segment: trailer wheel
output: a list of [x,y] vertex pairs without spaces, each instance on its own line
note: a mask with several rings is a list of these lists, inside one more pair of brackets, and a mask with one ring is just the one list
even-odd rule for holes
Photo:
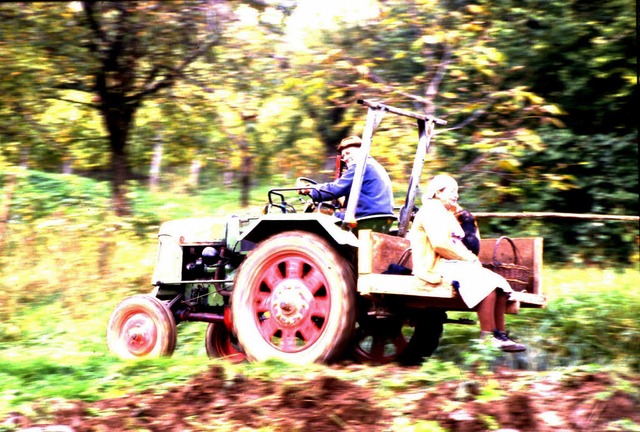
[[430,357],[437,349],[443,332],[443,323],[446,318],[445,313],[435,313],[437,314],[419,318],[416,320],[413,334],[406,349],[399,354],[397,362],[408,366],[421,364],[426,357]]
[[268,238],[257,246],[238,269],[231,300],[234,331],[241,347],[249,359],[261,361],[270,358],[276,358],[292,363],[326,362],[338,356],[352,336],[355,325],[355,277],[351,264],[333,247],[326,240],[315,234],[302,231],[291,231]]
[[[409,343],[409,339],[405,334],[407,330],[403,331],[403,326],[401,321],[396,319],[387,318],[366,317],[358,321],[355,336],[355,344],[353,350],[353,356],[357,362],[379,365],[394,362],[397,358],[400,352],[406,349]],[[407,329],[410,334],[414,329]]]
[[237,338],[227,328],[223,323],[209,323],[206,333],[205,343],[206,351],[210,359],[211,358],[223,358],[233,363],[239,363],[245,360],[245,356],[238,346]]
[[356,361],[373,364],[386,364],[396,362],[405,365],[419,365],[425,357],[430,357],[438,347],[443,328],[443,319],[437,317],[418,318],[411,322],[404,322],[395,318],[387,318],[365,317],[358,322],[356,331],[355,344],[353,350],[353,356]]
[[119,357],[125,359],[149,357],[171,356],[175,350],[177,339],[177,333],[175,320],[171,312],[162,301],[151,295],[135,295],[124,300],[116,307],[112,313],[107,326],[107,343],[110,351]]

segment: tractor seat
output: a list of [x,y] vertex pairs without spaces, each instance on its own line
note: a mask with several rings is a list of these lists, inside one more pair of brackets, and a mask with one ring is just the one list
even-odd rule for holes
[[370,215],[359,218],[356,219],[357,225],[353,231],[357,235],[357,231],[361,229],[369,229],[373,231],[388,234],[393,224],[397,219],[396,215],[388,214],[381,214],[377,215]]

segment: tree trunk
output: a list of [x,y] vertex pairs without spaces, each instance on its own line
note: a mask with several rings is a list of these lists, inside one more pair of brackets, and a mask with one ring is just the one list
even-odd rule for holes
[[17,174],[10,173],[5,177],[5,182],[2,203],[0,209],[0,249],[4,248],[5,242],[5,234],[10,215],[13,197],[17,182]]
[[347,111],[347,106],[334,106],[327,109],[319,109],[311,103],[306,103],[303,107],[310,117],[316,121],[316,130],[324,146],[325,154],[324,172],[329,173],[325,176],[320,175],[315,179],[321,182],[333,180],[335,169],[335,159],[337,148],[341,140],[350,133],[352,124],[349,122],[344,122],[344,118]]
[[196,190],[198,186],[199,182],[199,177],[201,168],[201,164],[200,160],[196,154],[196,158],[193,159],[190,168],[189,182],[189,186],[192,190]]
[[252,175],[252,167],[253,157],[250,146],[250,141],[256,137],[255,122],[257,115],[255,112],[250,112],[246,113],[242,113],[241,117],[245,125],[245,133],[238,137],[239,143],[239,147],[241,154],[240,180],[241,192],[240,203],[242,207],[248,207],[249,205],[250,194]]
[[64,156],[62,168],[62,173],[68,175],[73,174],[73,159],[71,155]]
[[113,176],[112,181],[112,199],[114,211],[117,216],[129,216],[132,214],[129,201],[127,197],[126,182],[128,178],[128,163],[126,155],[122,152],[118,153],[113,152],[112,155],[112,172]]
[[161,170],[161,166],[163,151],[163,140],[162,135],[159,131],[154,146],[154,151],[152,161],[150,168],[149,179],[149,187],[151,191],[157,190]]
[[242,162],[240,170],[240,180],[241,192],[240,203],[242,207],[248,207],[249,205],[251,182],[251,174],[252,158],[248,148],[248,144],[246,139],[242,138],[240,147],[242,155]]
[[19,166],[24,169],[28,169],[29,167],[30,147],[28,146],[23,145],[21,146],[20,147],[20,159]]
[[107,109],[104,117],[106,122],[109,135],[111,150],[112,186],[112,198],[114,211],[117,216],[128,216],[132,214],[130,204],[127,196],[126,183],[129,178],[129,165],[126,150],[126,145],[129,132],[132,123],[134,108],[123,103],[122,104],[112,103]]

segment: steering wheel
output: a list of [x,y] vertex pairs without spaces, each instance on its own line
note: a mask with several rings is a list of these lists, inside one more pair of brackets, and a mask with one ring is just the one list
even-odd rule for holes
[[[301,189],[313,189],[318,182],[310,178],[304,177],[297,177],[295,187]],[[311,196],[304,198],[300,196],[300,200],[305,206],[303,212],[308,213],[314,212],[317,208],[319,204],[314,201]]]
[[309,188],[314,185],[318,185],[318,182],[310,178],[304,177],[297,177],[296,182],[296,188]]

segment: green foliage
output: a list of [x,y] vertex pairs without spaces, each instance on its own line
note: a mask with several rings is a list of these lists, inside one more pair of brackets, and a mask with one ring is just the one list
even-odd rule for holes
[[486,1],[500,20],[496,23],[499,45],[507,53],[513,65],[522,65],[513,77],[529,83],[532,89],[563,108],[569,115],[563,120],[575,134],[600,134],[613,132],[617,135],[623,135],[637,129],[637,120],[632,113],[637,112],[637,56],[633,54],[637,51],[636,32],[636,4],[630,0],[608,0],[592,4],[576,1],[560,1],[542,2],[535,0],[525,2],[508,0],[497,3]]
[[551,302],[543,314],[539,313],[538,334],[535,342],[538,348],[548,353],[560,365],[570,365],[588,362],[604,364],[613,361],[626,361],[636,369],[640,367],[640,328],[632,312],[640,307],[640,299],[614,286],[597,293],[576,294],[570,298]]
[[[638,207],[638,151],[636,135],[619,137],[611,135],[576,136],[566,131],[544,130],[542,136],[548,145],[546,150],[524,158],[524,165],[540,171],[540,177],[560,181],[551,183],[552,188],[542,182],[530,182],[523,188],[530,201],[526,209],[532,211],[555,211],[562,212],[625,215],[637,215]],[[541,228],[541,233],[545,238],[548,259],[563,262],[581,262],[606,266],[613,262],[628,264],[633,259],[638,247],[637,241],[638,227],[637,223],[590,221],[583,222],[554,220],[550,219]]]
[[[425,178],[440,172],[451,172],[469,192],[462,194],[462,203],[475,211],[535,211],[610,214],[638,214],[637,124],[627,118],[634,108],[635,58],[626,52],[635,45],[632,2],[613,0],[588,8],[574,2],[552,2],[543,6],[536,2],[481,2],[477,5],[463,5],[446,2],[410,2],[381,4],[381,15],[367,22],[344,22],[344,31],[327,30],[320,39],[308,42],[301,74],[312,68],[323,87],[307,86],[306,91],[315,95],[313,109],[322,103],[322,95],[329,94],[346,106],[356,97],[381,99],[392,104],[433,113],[448,120],[448,130],[439,129],[425,167]],[[544,222],[491,220],[482,227],[485,236],[525,232],[546,237],[545,251],[550,262],[610,265],[611,261],[625,265],[637,261],[637,223],[581,222],[549,219]],[[415,127],[394,117],[384,120],[376,137],[376,156],[388,169],[396,185],[407,178],[415,141]],[[333,64],[322,76],[316,64],[305,59],[316,57]],[[323,76],[329,75],[336,89],[325,88]],[[363,110],[353,109],[362,123]],[[335,49],[326,54],[321,50],[328,45]],[[345,121],[349,114],[334,117]]]
[[447,430],[442,427],[435,421],[430,421],[419,420],[415,424],[411,430],[418,432],[444,432]]
[[[333,17],[320,23],[277,8],[255,6],[256,2],[239,2],[204,12],[196,1],[171,2],[137,8],[111,3],[80,6],[81,2],[0,6],[0,72],[11,79],[2,80],[0,153],[3,163],[51,172],[106,172],[113,149],[120,149],[136,178],[146,178],[152,160],[162,148],[158,188],[187,192],[224,184],[244,187],[243,201],[257,182],[273,178],[284,181],[303,175],[323,180],[331,175],[335,145],[346,133],[361,133],[366,110],[354,103],[356,98],[373,98],[415,111],[435,114],[449,121],[433,140],[423,178],[439,172],[451,172],[468,191],[461,201],[473,211],[556,211],[637,214],[637,70],[634,3],[629,0],[608,0],[588,6],[578,1],[481,1],[475,3],[415,0],[403,2],[382,2],[357,16]],[[522,232],[545,236],[548,261],[606,265],[637,262],[637,225],[626,223],[491,220],[482,227],[486,235]],[[415,123],[388,115],[375,137],[374,155],[387,167],[395,184],[406,184],[416,140]],[[99,112],[131,112],[131,123],[104,122]],[[47,201],[24,201],[18,204],[27,212],[51,213]],[[104,31],[105,41],[90,49],[95,38],[87,21],[90,15]],[[140,233],[159,222],[150,211],[141,227],[132,219]],[[107,138],[123,131],[124,144]],[[106,49],[112,49],[113,63],[104,62]],[[191,167],[200,169],[200,178],[192,178]],[[51,184],[53,193],[65,193],[59,185]]]
[[19,362],[11,361],[5,362],[1,375],[6,383],[3,387],[3,397],[10,400],[12,404],[17,405],[34,400],[34,394],[39,398],[64,398],[71,399],[91,395],[90,399],[97,400],[100,396],[93,391],[95,377],[101,372],[101,368],[89,362],[81,367],[62,365],[54,359],[48,359],[41,357],[30,359],[23,359]]
[[[96,80],[100,59],[87,50],[92,36],[75,2],[0,5],[0,86],[0,184],[5,185],[7,169],[18,172],[16,190],[6,207],[10,210],[0,254],[0,354],[4,358],[0,391],[11,401],[27,400],[27,390],[11,399],[15,388],[29,389],[25,376],[45,372],[33,395],[55,396],[45,388],[48,378],[57,385],[65,373],[74,381],[59,393],[90,398],[105,388],[126,387],[129,381],[167,380],[167,370],[201,366],[202,347],[195,327],[181,326],[181,340],[200,347],[179,360],[159,361],[123,369],[104,353],[103,329],[111,307],[130,293],[147,292],[155,251],[155,231],[163,220],[196,215],[225,215],[238,212],[239,191],[224,189],[222,177],[242,173],[254,189],[246,211],[257,214],[266,194],[256,177],[289,184],[296,175],[316,176],[342,135],[361,132],[365,111],[352,103],[356,98],[369,97],[446,117],[450,129],[436,135],[423,177],[443,171],[455,174],[463,187],[461,201],[473,211],[554,211],[637,214],[637,50],[634,3],[629,0],[607,0],[600,2],[513,0],[465,2],[415,0],[404,2],[380,2],[380,14],[368,16],[367,21],[345,20],[323,33],[308,32],[311,43],[303,50],[290,49],[282,15],[267,7],[251,12],[242,1],[204,15],[197,2],[160,2],[127,15],[135,28],[120,39],[140,73],[125,90],[125,76],[109,71],[110,96],[131,96],[168,79],[173,83],[139,106],[126,150],[133,173],[145,177],[157,142],[164,143],[160,192],[148,192],[142,183],[129,183],[134,217],[113,217],[108,184],[54,171],[104,171],[110,159],[105,127],[97,115]],[[586,266],[582,270],[546,269],[544,285],[551,295],[548,310],[527,310],[509,320],[518,338],[529,346],[528,367],[539,369],[594,362],[616,362],[638,369],[638,247],[637,224],[613,222],[482,220],[482,235],[543,235],[546,264]],[[376,137],[374,155],[387,166],[395,183],[406,182],[415,138],[415,123],[385,119]],[[435,357],[448,362],[425,362],[427,381],[455,373],[454,364],[465,364],[459,350],[477,335],[476,329],[449,326]],[[175,72],[197,50],[198,34],[220,36],[202,58]],[[201,179],[196,191],[188,173],[193,161],[200,163]],[[115,9],[101,16],[106,30],[114,30],[118,15]],[[589,267],[624,268],[631,262],[635,270],[617,273]],[[94,393],[84,384],[99,375]],[[61,357],[72,369],[56,368]]]
[[[455,166],[462,166],[458,179],[461,186],[460,203],[472,211],[519,212],[560,212],[586,214],[637,215],[638,205],[638,149],[635,135],[619,136],[609,135],[578,136],[565,129],[542,128],[539,137],[545,144],[543,150],[524,152],[518,160],[518,171],[500,170],[478,174],[472,160],[462,158],[467,149],[462,146],[463,154],[444,153]],[[545,263],[552,265],[565,263],[607,266],[617,263],[625,265],[638,262],[638,223],[630,221],[580,220],[555,218],[520,220],[496,219],[479,221],[482,235],[492,237],[502,235],[536,235],[545,238]],[[487,158],[472,152],[472,157]]]
[[463,351],[462,355],[465,366],[469,369],[474,371],[479,374],[483,375],[492,371],[495,363],[496,357],[499,357],[500,351],[493,343],[490,337],[486,338],[476,338],[471,340],[471,343],[467,349]]
[[[118,361],[107,352],[104,331],[109,315],[117,303],[133,293],[150,292],[149,278],[153,267],[156,243],[153,227],[158,221],[193,215],[227,215],[235,211],[231,208],[237,192],[214,189],[199,195],[151,194],[142,190],[132,197],[142,223],[140,232],[128,221],[110,216],[104,209],[108,194],[101,184],[69,176],[59,177],[26,172],[19,179],[16,198],[26,190],[31,201],[53,200],[44,207],[17,206],[8,226],[0,259],[0,317],[0,356],[3,366],[0,372],[0,413],[38,400],[60,398],[94,400],[144,388],[160,388],[185,381],[211,364],[205,353],[203,339],[206,327],[200,323],[182,323],[178,329],[178,346],[173,358],[130,362]],[[640,370],[640,331],[636,317],[640,302],[636,288],[640,283],[638,269],[622,271],[588,269],[562,270],[547,268],[543,276],[543,286],[550,300],[547,309],[524,309],[518,316],[507,316],[515,338],[529,346],[524,358],[512,366],[539,370],[598,363]],[[487,373],[500,362],[508,364],[513,359],[502,357],[492,360],[490,350],[474,345],[477,327],[447,325],[437,353],[403,382],[375,368],[357,378],[391,394],[397,391],[461,378],[464,369],[480,368]],[[238,365],[230,372],[270,379],[294,373],[291,367],[274,362]],[[313,365],[294,372],[307,377],[321,372],[321,366]],[[482,397],[496,397],[491,386],[485,386]],[[256,214],[260,210],[261,194],[254,197]],[[67,189],[60,183],[75,182],[73,188]],[[60,202],[73,202],[79,205],[61,206]],[[348,370],[344,379],[351,379],[353,372]]]
[[11,217],[14,222],[39,220],[56,215],[76,216],[81,215],[94,216],[97,220],[104,218],[109,211],[109,202],[110,196],[109,185],[105,182],[97,182],[80,176],[52,174],[36,171],[26,171],[18,173],[17,191],[12,198],[11,205]]
[[[8,268],[0,275],[0,292],[3,309],[12,300],[11,307],[4,309],[0,329],[0,356],[3,366],[0,372],[0,412],[8,412],[36,401],[60,398],[91,401],[147,388],[162,389],[183,382],[212,365],[204,350],[205,326],[200,323],[182,323],[179,327],[177,351],[172,358],[124,362],[114,358],[107,351],[103,333],[109,315],[117,303],[135,292],[149,292],[148,280],[152,267],[156,241],[125,234],[124,229],[109,231],[109,224],[89,230],[86,224],[82,230],[77,226],[69,240],[55,232],[43,234],[27,248],[20,248],[1,254],[2,263]],[[545,270],[545,291],[551,298],[547,309],[522,311],[520,316],[508,316],[508,322],[518,340],[528,345],[528,366],[533,369],[550,369],[568,365],[611,364],[640,370],[639,330],[636,316],[640,303],[636,289],[640,275],[635,269],[621,273],[591,269],[578,270]],[[493,365],[488,351],[474,346],[477,327],[447,326],[440,349],[413,374],[400,381],[379,368],[346,369],[341,376],[337,369],[338,378],[372,384],[381,391],[390,393],[408,388],[418,388],[446,381],[464,379],[464,369],[481,361],[488,372]],[[274,361],[226,367],[231,377],[235,374],[277,380],[284,376],[306,378],[328,371],[320,365],[296,367]],[[96,277],[101,251],[93,246],[106,241],[116,243],[108,252],[100,277]],[[490,399],[497,396],[496,387],[482,386],[482,397]],[[9,238],[26,238],[12,231]],[[35,283],[33,274],[45,276]],[[164,215],[172,209],[159,207]]]
[[96,401],[104,398],[121,396],[129,392],[151,388],[162,389],[187,381],[193,374],[201,372],[210,366],[210,361],[203,361],[202,357],[167,359],[158,359],[133,362],[121,362],[105,356],[84,356],[74,359],[66,357],[48,357],[32,354],[29,358],[26,353],[3,358],[3,368],[0,372],[1,381],[0,392],[3,401],[0,407],[0,412],[5,412],[8,407],[18,407],[39,400],[52,400],[62,398],[72,400]]

